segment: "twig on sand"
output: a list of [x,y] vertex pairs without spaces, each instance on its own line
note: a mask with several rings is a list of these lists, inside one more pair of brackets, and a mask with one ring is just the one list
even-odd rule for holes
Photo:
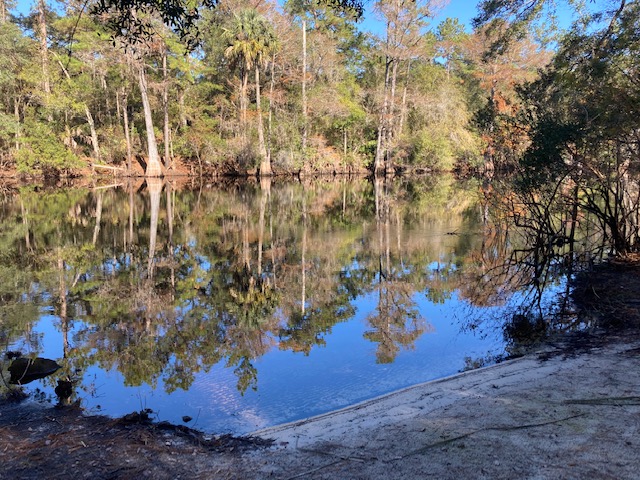
[[293,480],[299,478],[305,478],[309,475],[319,471],[323,469],[337,464],[344,461],[346,461],[342,459],[338,459],[328,464],[323,465],[313,469],[305,471],[301,473],[294,476],[288,478],[287,480]]
[[395,457],[392,461],[403,459],[415,455],[421,454],[433,448],[445,445],[471,436],[484,431],[509,431],[516,430],[539,427],[562,422],[568,420],[586,415],[582,413],[567,417],[534,424],[517,425],[513,426],[489,427],[479,429],[454,437],[431,444],[425,446],[410,452],[400,457]]
[[353,461],[365,463],[368,459],[362,457],[358,457],[346,456],[314,449],[299,448],[298,450],[302,452],[315,454],[329,456],[339,459]]
[[328,456],[336,458],[336,460],[332,462],[301,473],[294,476],[288,478],[287,480],[292,480],[298,478],[306,477],[311,474],[319,471],[325,468],[330,467],[344,461],[354,461],[364,463],[369,460],[361,457],[355,457],[339,455],[334,453],[321,451],[322,450],[299,448],[298,450],[305,453],[309,453]]
[[569,399],[562,402],[566,404],[591,405],[607,405],[616,406],[631,405],[633,406],[640,405],[640,397],[636,396],[629,396],[627,397],[608,397],[585,399]]

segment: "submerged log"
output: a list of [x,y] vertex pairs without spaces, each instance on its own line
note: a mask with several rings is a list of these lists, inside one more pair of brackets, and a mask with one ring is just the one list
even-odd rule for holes
[[39,357],[33,358],[20,357],[15,359],[8,368],[11,375],[10,383],[23,385],[29,383],[34,380],[42,378],[52,374],[60,368],[62,367],[53,360]]

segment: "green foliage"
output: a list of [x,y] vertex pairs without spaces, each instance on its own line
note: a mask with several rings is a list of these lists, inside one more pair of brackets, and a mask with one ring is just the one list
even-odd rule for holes
[[32,173],[39,172],[45,174],[56,174],[64,170],[69,170],[82,167],[82,163],[78,157],[68,150],[55,133],[46,125],[35,121],[31,121],[25,125],[23,138],[21,136],[21,147],[16,156],[16,162],[19,171],[26,173]]
[[19,122],[12,116],[0,112],[0,149],[6,150],[9,149],[11,142],[15,142],[15,135],[19,132],[20,126]]
[[412,166],[423,168],[430,170],[452,170],[454,163],[453,153],[449,142],[446,136],[442,134],[444,132],[430,132],[425,130],[419,133],[411,142],[412,146],[410,153],[410,162]]

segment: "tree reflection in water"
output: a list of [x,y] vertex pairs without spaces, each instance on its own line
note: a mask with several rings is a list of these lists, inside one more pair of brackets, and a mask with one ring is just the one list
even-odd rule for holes
[[[393,362],[401,347],[411,347],[417,339],[429,328],[421,317],[415,302],[412,297],[419,287],[411,281],[410,269],[405,272],[402,261],[392,261],[391,248],[391,204],[394,196],[388,190],[386,179],[374,178],[376,212],[375,216],[377,235],[377,249],[379,269],[376,275],[378,298],[376,310],[366,319],[372,328],[364,334],[366,339],[377,343],[376,360],[380,363],[389,363]],[[401,242],[401,224],[396,223],[399,255]]]
[[526,194],[507,184],[470,181],[463,186],[447,176],[416,181],[375,179],[307,180],[303,183],[284,183],[265,178],[259,184],[240,182],[214,188],[193,189],[158,179],[114,188],[14,189],[2,199],[0,238],[2,344],[35,356],[44,349],[37,336],[29,334],[44,314],[52,314],[61,337],[61,370],[49,379],[52,386],[60,378],[90,392],[92,380],[81,377],[93,365],[105,370],[118,369],[127,385],[162,385],[167,392],[189,389],[199,375],[221,363],[234,372],[240,393],[259,387],[258,361],[271,351],[301,352],[306,356],[325,346],[335,327],[355,319],[361,298],[375,298],[369,311],[363,313],[363,341],[375,343],[375,362],[389,364],[433,329],[421,304],[442,305],[455,298],[477,309],[508,304],[518,297],[511,319],[530,319],[570,327],[564,316],[549,317],[542,293],[548,285],[559,285],[563,275],[571,274],[574,258],[589,259],[598,235],[588,217],[544,199],[576,195],[569,184]]

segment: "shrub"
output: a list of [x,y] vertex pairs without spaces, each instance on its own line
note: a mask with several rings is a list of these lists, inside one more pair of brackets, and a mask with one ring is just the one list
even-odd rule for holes
[[82,164],[79,158],[69,150],[55,134],[49,126],[38,122],[26,122],[23,132],[26,134],[21,137],[21,147],[16,156],[16,165],[19,172],[28,173],[41,173],[45,175],[57,175],[62,171],[76,168],[80,168]]

